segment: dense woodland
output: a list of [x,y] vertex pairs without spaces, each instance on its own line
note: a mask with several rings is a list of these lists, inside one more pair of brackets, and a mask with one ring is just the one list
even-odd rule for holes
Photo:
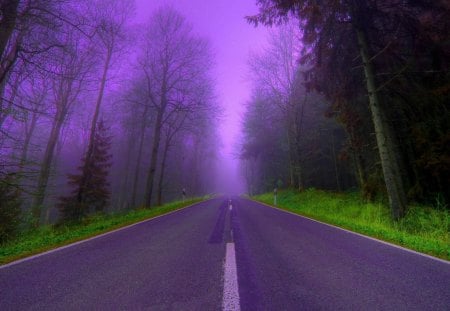
[[[78,222],[91,214],[154,206],[181,197],[182,188],[191,196],[214,191],[216,155],[221,146],[217,138],[217,120],[221,115],[212,74],[214,60],[209,41],[198,35],[181,13],[169,7],[159,8],[145,24],[134,24],[134,4],[132,0],[0,0],[0,240],[6,240],[20,228],[38,227],[44,224]],[[258,0],[259,13],[246,17],[251,25],[273,26],[267,47],[249,56],[249,77],[253,83],[252,97],[246,104],[239,155],[242,173],[250,194],[271,191],[275,188],[290,187],[299,191],[311,187],[338,191],[358,190],[366,200],[382,199],[390,205],[393,220],[401,219],[408,211],[408,205],[416,202],[448,208],[450,167],[450,4],[444,0],[344,0]]]
[[359,189],[364,197],[369,200],[384,198],[391,208],[393,218],[398,220],[407,213],[409,204],[416,202],[448,207],[450,168],[450,5],[448,1],[349,0],[345,1],[287,0],[258,0],[259,14],[246,18],[253,25],[275,26],[268,46],[263,52],[252,55],[250,61],[250,76],[253,82],[253,97],[247,104],[247,109],[243,120],[244,132],[241,150],[242,168],[250,193],[272,191],[274,187],[291,187],[301,191],[308,187],[336,190]]
[[214,171],[214,161],[218,143],[214,123],[220,113],[216,98],[211,72],[214,62],[209,42],[195,33],[190,23],[178,12],[169,6],[158,9],[145,24],[133,25],[134,1],[114,0],[79,1],[59,0],[0,0],[0,202],[1,240],[7,239],[20,225],[37,226],[49,223],[78,221],[92,213],[107,212],[143,206],[152,207],[174,199],[180,199],[183,187],[190,197],[212,191],[211,175]]

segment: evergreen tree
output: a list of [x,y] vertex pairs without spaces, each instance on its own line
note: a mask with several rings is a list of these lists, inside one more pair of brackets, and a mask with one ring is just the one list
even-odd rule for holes
[[[307,86],[320,92],[332,103],[336,116],[344,125],[351,138],[352,148],[362,190],[370,197],[371,185],[367,162],[380,163],[384,184],[390,204],[393,218],[397,220],[406,214],[408,200],[420,200],[438,191],[449,197],[444,180],[448,180],[448,151],[445,147],[448,140],[448,72],[449,64],[447,60],[450,54],[448,28],[450,5],[440,1],[389,1],[373,0],[367,1],[347,0],[343,1],[287,0],[258,0],[260,14],[247,18],[253,23],[272,24],[281,23],[295,15],[301,29],[302,49],[300,60],[311,68],[307,75]],[[366,148],[360,148],[359,136],[370,139],[373,126],[380,162],[371,155],[370,140]],[[362,120],[366,128],[357,127],[358,119]],[[371,125],[367,126],[371,118]]]
[[6,173],[0,180],[0,243],[1,243],[9,239],[15,233],[20,222],[20,203],[20,194],[19,189],[16,182],[14,174]]
[[111,138],[108,134],[104,122],[101,120],[97,125],[97,129],[94,137],[92,153],[88,160],[84,156],[82,161],[83,163],[79,168],[81,174],[72,175],[68,175],[69,184],[74,188],[70,196],[61,197],[58,207],[62,215],[62,221],[78,221],[91,212],[103,212],[108,203],[110,195],[109,189],[108,175],[112,157],[109,152],[111,143]]

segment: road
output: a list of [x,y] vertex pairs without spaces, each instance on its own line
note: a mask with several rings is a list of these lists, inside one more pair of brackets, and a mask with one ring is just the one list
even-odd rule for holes
[[249,200],[233,197],[229,206],[228,198],[216,198],[170,214],[70,247],[15,264],[0,267],[0,310],[230,310],[369,310],[450,310],[450,264],[413,253],[329,226],[271,208]]

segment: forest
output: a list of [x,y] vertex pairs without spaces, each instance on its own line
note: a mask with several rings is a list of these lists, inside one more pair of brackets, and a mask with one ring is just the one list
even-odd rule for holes
[[399,220],[406,216],[409,204],[425,204],[448,209],[450,168],[450,35],[450,4],[446,1],[336,1],[258,0],[259,13],[246,18],[252,25],[273,26],[269,43],[265,50],[252,54],[249,61],[250,75],[253,82],[253,95],[247,106],[243,122],[243,138],[240,151],[242,169],[250,194],[272,191],[276,188],[288,187],[300,191],[309,188],[325,189],[335,191],[359,191],[366,201],[381,200],[390,207],[392,219]]
[[450,0],[0,0],[0,310],[450,310]]
[[[221,148],[219,125],[224,112],[216,88],[215,71],[216,61],[210,38],[201,36],[181,12],[170,6],[163,6],[153,12],[145,23],[137,23],[135,4],[133,0],[34,0],[0,1],[0,243],[30,228],[78,223],[93,215],[104,215],[141,208],[149,209],[172,201],[216,192],[218,158]],[[284,188],[299,193],[309,189],[356,193],[366,202],[381,202],[388,207],[393,222],[403,219],[413,203],[448,211],[450,166],[450,36],[450,5],[445,1],[409,0],[332,1],[326,0],[257,0],[257,11],[246,16],[246,27],[270,27],[270,34],[265,48],[252,50],[248,58],[248,79],[251,83],[251,97],[245,103],[241,137],[235,148],[243,180],[250,196]]]
[[212,74],[214,60],[209,40],[198,35],[183,15],[172,7],[164,6],[153,12],[146,24],[136,24],[133,19],[135,12],[134,1],[102,0],[90,1],[44,0],[30,1],[1,1],[0,40],[0,239],[5,240],[14,235],[18,228],[35,227],[48,224],[77,222],[92,214],[112,212],[145,206],[150,207],[181,198],[183,188],[189,197],[213,191],[207,180],[212,177],[215,156],[218,144],[214,123],[221,113],[216,97]]

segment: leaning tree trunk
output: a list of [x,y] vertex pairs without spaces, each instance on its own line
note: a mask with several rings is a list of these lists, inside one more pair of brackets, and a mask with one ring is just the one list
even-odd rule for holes
[[386,121],[384,120],[385,114],[381,105],[378,97],[373,66],[369,56],[367,39],[364,30],[356,28],[356,32],[363,64],[369,98],[369,104],[376,135],[378,149],[381,161],[382,168],[392,214],[392,216],[396,221],[404,216],[406,209],[406,197],[402,180],[399,169],[399,165],[394,153],[394,140],[390,133]]
[[9,57],[5,52],[8,43],[13,33],[16,26],[17,17],[17,13],[20,0],[9,0],[0,5],[0,10],[2,13],[2,18],[0,21],[0,83],[3,82],[10,66],[4,66],[7,65],[3,62],[6,60],[2,57],[8,58]]
[[53,160],[55,148],[60,135],[61,129],[65,119],[65,115],[63,111],[59,111],[55,116],[52,127],[49,139],[46,148],[43,161],[41,165],[41,169],[40,171],[35,199],[34,201],[32,214],[35,222],[36,227],[40,224],[41,214],[45,215],[46,211],[43,205],[51,168],[51,165]]
[[78,192],[77,197],[77,201],[80,203],[84,201],[84,196],[86,189],[86,187],[89,181],[88,171],[91,164],[91,160],[94,148],[94,143],[97,124],[100,112],[101,105],[104,93],[107,75],[112,55],[112,49],[108,48],[103,70],[102,79],[101,77],[100,87],[96,102],[95,111],[91,123],[90,133],[87,151],[85,158],[82,178],[81,185]]

